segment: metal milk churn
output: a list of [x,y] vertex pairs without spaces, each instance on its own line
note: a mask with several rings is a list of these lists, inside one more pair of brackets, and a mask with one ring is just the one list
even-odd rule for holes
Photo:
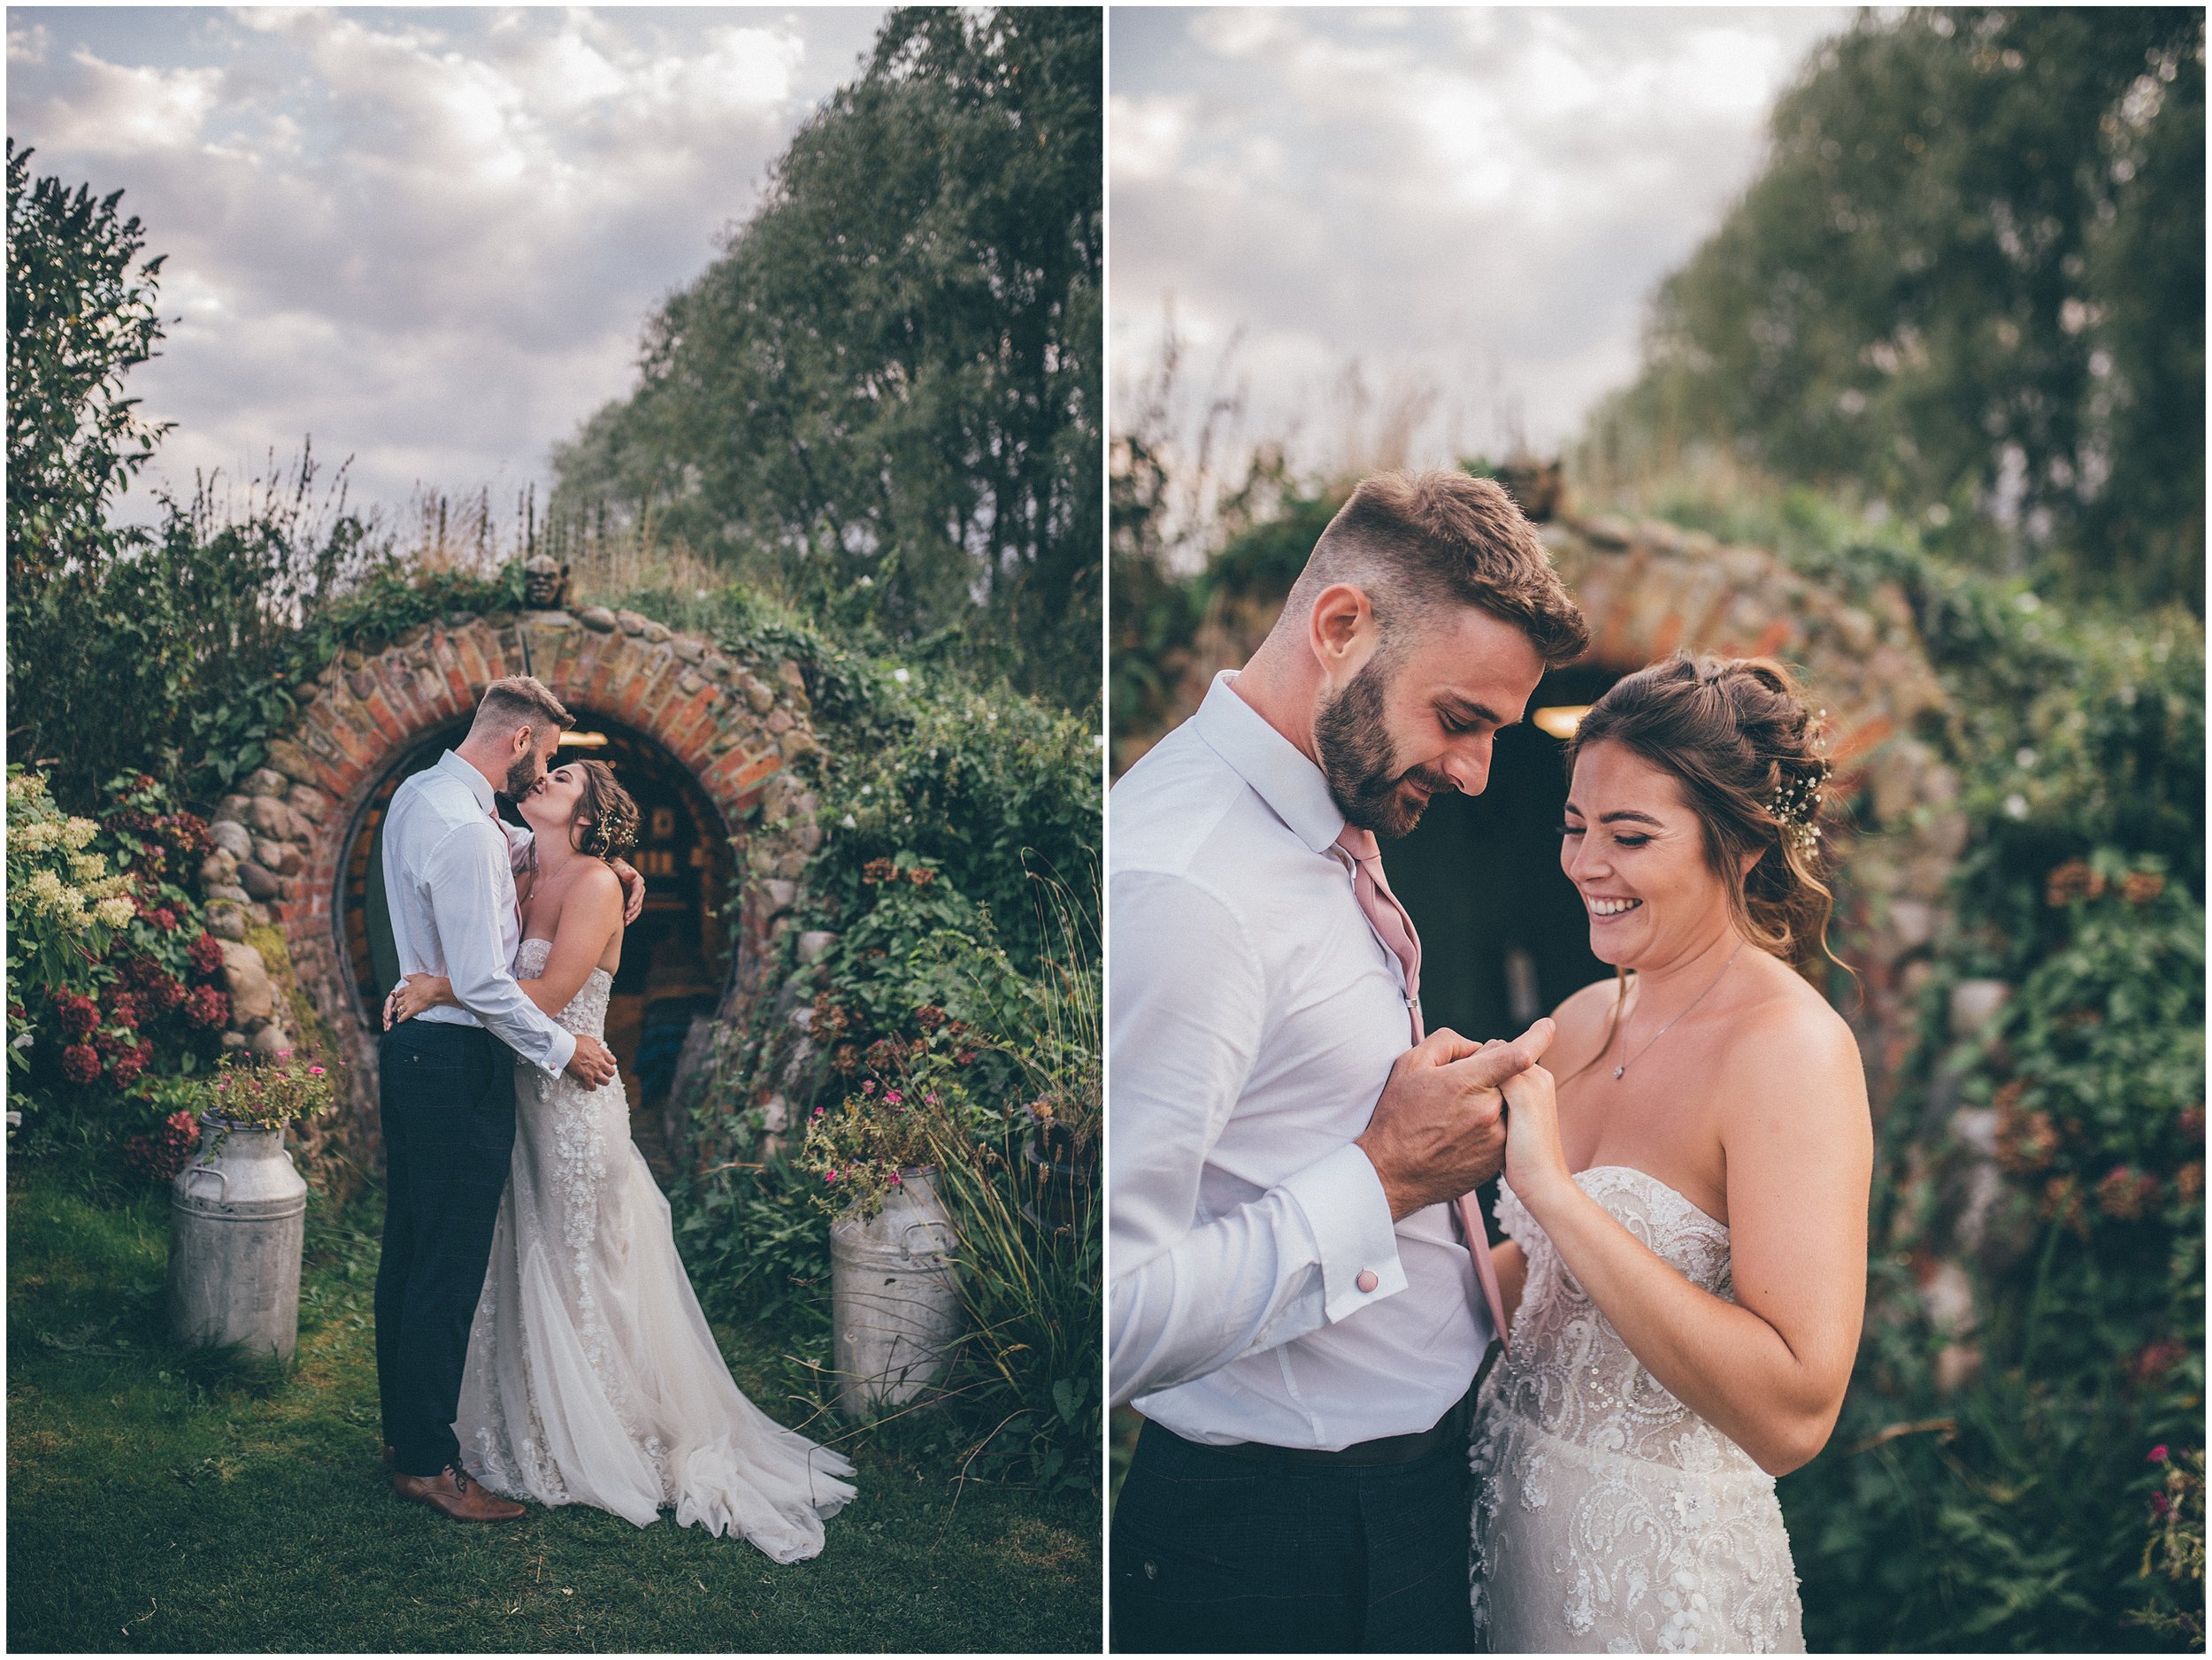
[[849,1215],[833,1223],[833,1365],[841,1380],[837,1405],[849,1418],[864,1418],[876,1408],[902,1405],[922,1393],[943,1372],[948,1350],[961,1333],[962,1318],[951,1258],[952,1230],[926,1169],[905,1169],[876,1218]]
[[213,1117],[202,1117],[202,1148],[173,1180],[167,1295],[172,1333],[179,1341],[191,1346],[239,1344],[288,1360],[296,1349],[307,1187],[283,1146],[283,1131],[230,1126]]

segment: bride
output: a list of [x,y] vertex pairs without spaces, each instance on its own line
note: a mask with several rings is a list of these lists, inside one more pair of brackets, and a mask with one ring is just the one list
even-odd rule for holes
[[[547,1504],[588,1503],[647,1526],[665,1508],[716,1534],[741,1533],[780,1564],[813,1557],[822,1549],[825,1521],[855,1495],[849,1460],[777,1424],[746,1399],[729,1374],[674,1248],[669,1207],[630,1137],[627,1102],[618,1077],[595,1090],[518,1067],[518,1126],[510,1177],[496,1223],[488,1279],[473,1319],[455,1428],[469,1473],[490,1491]],[[536,835],[536,871],[518,888],[523,936],[514,970],[523,991],[568,1029],[600,1036],[624,933],[620,887],[608,863],[634,842],[638,810],[603,762],[588,759],[555,767],[518,804]],[[387,1025],[453,999],[446,979],[416,974],[392,997]]]
[[1575,739],[1561,864],[1586,900],[1593,951],[1617,972],[1563,1003],[1548,1061],[1505,1086],[1509,1128],[1498,1218],[1511,1240],[1493,1250],[1510,1320],[1510,1349],[1484,1387],[1474,1441],[1473,1594],[1477,1630],[1495,1651],[1802,1651],[1801,1606],[1773,1479],[1817,1454],[1840,1410],[1863,1318],[1872,1134],[1859,1056],[1850,1029],[1791,964],[1819,960],[1830,909],[1819,825],[1828,771],[1813,749],[1816,723],[1785,670],[1765,660],[1712,662],[1679,656],[1618,681],[1587,713]]

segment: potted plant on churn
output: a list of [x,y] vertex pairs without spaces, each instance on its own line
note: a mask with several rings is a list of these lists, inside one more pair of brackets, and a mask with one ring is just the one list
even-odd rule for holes
[[289,1359],[296,1349],[306,1188],[282,1143],[285,1126],[330,1111],[335,1097],[334,1080],[322,1064],[285,1050],[265,1063],[230,1056],[200,1094],[200,1146],[172,1183],[172,1235],[167,1288],[172,1332],[188,1345],[232,1345]]
[[817,1203],[832,1215],[833,1364],[839,1379],[838,1407],[853,1418],[913,1400],[939,1378],[962,1325],[951,1261],[952,1232],[935,1188],[931,1126],[946,1113],[945,1083],[932,1081],[933,1068],[913,1075],[902,1066],[865,1080],[837,1105],[815,1109],[802,1152],[801,1166],[819,1178]]

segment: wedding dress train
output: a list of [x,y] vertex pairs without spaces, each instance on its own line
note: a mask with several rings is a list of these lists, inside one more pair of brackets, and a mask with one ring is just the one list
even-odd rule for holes
[[[1472,1456],[1476,1481],[1472,1592],[1478,1635],[1494,1652],[1802,1652],[1801,1612],[1792,1558],[1773,1481],[1740,1447],[1678,1401],[1640,1363],[1568,1271],[1525,1205],[1502,1183],[1498,1219],[1528,1255],[1524,1295],[1513,1322],[1511,1355],[1497,1365],[1481,1394]],[[1630,1166],[1601,1166],[1578,1173],[1576,1182],[1642,1242],[1702,1289],[1733,1301],[1728,1228],[1658,1180]]]
[[[517,1066],[518,1124],[511,1177],[497,1220],[487,1282],[474,1318],[455,1428],[469,1472],[490,1491],[546,1505],[585,1502],[646,1526],[672,1507],[680,1525],[742,1535],[780,1564],[806,1559],[821,1551],[825,1522],[855,1495],[849,1460],[777,1424],[746,1398],[730,1375],[674,1247],[669,1205],[630,1138],[627,1102],[618,1078],[596,1089]],[[558,1019],[567,1029],[601,1038],[612,978],[596,968]],[[541,973],[550,941],[527,939],[518,956],[518,979]]]

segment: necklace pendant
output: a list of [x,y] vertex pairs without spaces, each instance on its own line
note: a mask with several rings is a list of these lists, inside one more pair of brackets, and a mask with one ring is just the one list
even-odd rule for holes
[[1612,1075],[1616,1080],[1621,1080],[1624,1074],[1625,1063],[1615,1068]]

